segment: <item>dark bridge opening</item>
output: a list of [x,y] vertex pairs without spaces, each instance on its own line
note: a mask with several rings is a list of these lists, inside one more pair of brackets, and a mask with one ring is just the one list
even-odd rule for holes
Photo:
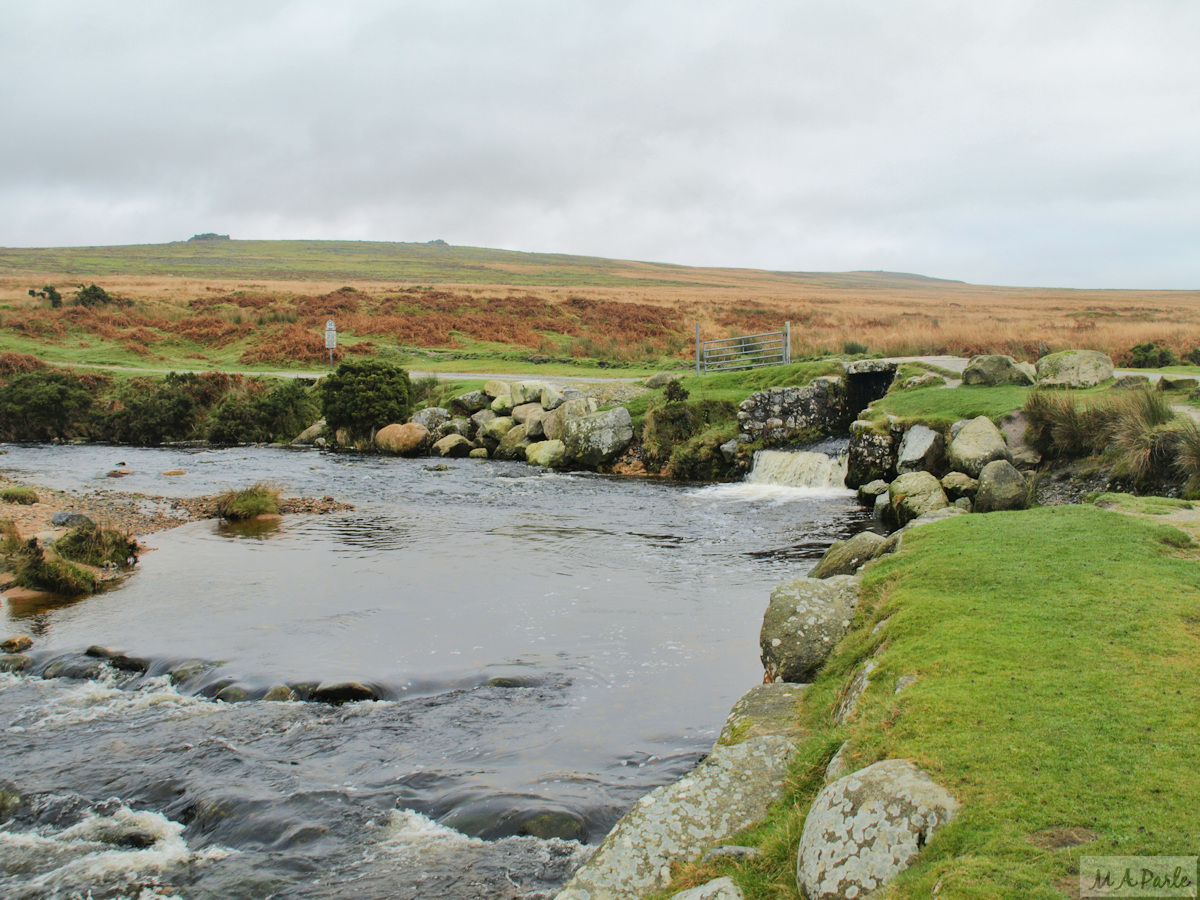
[[847,404],[851,417],[855,418],[873,402],[885,396],[895,377],[898,364],[879,360],[861,360],[846,364],[846,378]]

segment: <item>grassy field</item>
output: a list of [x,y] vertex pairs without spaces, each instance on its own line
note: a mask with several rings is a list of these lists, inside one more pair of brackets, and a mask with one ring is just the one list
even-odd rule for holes
[[[791,775],[787,795],[764,825],[730,842],[762,847],[761,860],[686,866],[663,896],[722,874],[733,874],[751,900],[795,900],[795,854],[807,806],[821,786],[824,765],[845,740],[850,772],[887,757],[911,759],[960,799],[962,810],[886,895],[895,898],[1059,898],[1077,895],[1079,855],[1194,855],[1200,838],[1200,721],[1192,712],[1200,702],[1200,573],[1194,544],[1178,529],[1091,507],[1055,507],[957,518],[923,528],[906,537],[903,551],[868,568],[855,627],[806,693],[801,721],[808,735]],[[852,722],[836,728],[831,720],[848,679],[877,651],[878,668]],[[896,678],[917,675],[916,684],[896,695]]]
[[[1200,291],[1120,291],[987,287],[893,273],[798,273],[706,268],[425,244],[319,241],[231,241],[86,248],[0,249],[0,350],[17,350],[64,362],[96,362],[157,368],[186,365],[240,370],[319,364],[324,321],[335,318],[344,345],[359,353],[397,352],[414,368],[483,371],[504,363],[515,374],[535,356],[547,358],[540,371],[597,370],[600,362],[624,364],[641,371],[686,364],[692,359],[696,323],[706,339],[773,330],[790,321],[795,358],[813,358],[865,348],[890,355],[970,354],[998,351],[1033,360],[1043,349],[1094,348],[1118,357],[1137,342],[1156,341],[1182,353],[1200,346]],[[87,310],[71,306],[74,287],[93,281],[132,305]],[[56,284],[67,300],[62,310],[26,292]]]

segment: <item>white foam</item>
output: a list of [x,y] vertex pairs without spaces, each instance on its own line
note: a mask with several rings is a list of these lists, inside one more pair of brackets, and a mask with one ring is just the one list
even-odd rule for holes
[[745,479],[746,483],[822,489],[840,488],[844,490],[847,465],[845,457],[831,457],[823,453],[804,451],[793,452],[762,450],[755,453],[752,469]]
[[48,690],[36,707],[23,711],[37,717],[27,720],[23,717],[13,724],[28,730],[84,724],[111,717],[121,717],[157,707],[166,707],[169,713],[180,715],[215,711],[216,703],[204,697],[184,695],[177,692],[167,676],[145,680],[135,690],[123,690],[114,686],[116,680],[109,672],[99,680],[67,681],[57,680],[42,683]]
[[[80,822],[62,830],[42,829],[38,832],[18,832],[0,831],[0,857],[11,871],[15,865],[21,870],[40,873],[24,882],[20,887],[30,890],[88,889],[103,885],[127,885],[137,890],[136,900],[166,900],[173,895],[159,893],[153,885],[138,885],[134,882],[187,866],[203,865],[228,857],[233,851],[215,846],[193,853],[182,838],[184,826],[154,812],[132,810],[122,804],[110,814],[91,813]],[[121,841],[135,838],[149,845],[141,848],[121,846]]]
[[842,487],[812,487],[742,482],[713,485],[691,491],[692,496],[702,499],[748,503],[760,503],[781,504],[816,500],[841,499],[855,495],[852,490]]

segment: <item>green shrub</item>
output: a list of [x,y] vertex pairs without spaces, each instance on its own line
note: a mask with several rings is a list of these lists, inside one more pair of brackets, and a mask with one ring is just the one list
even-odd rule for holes
[[413,392],[408,373],[398,366],[382,360],[347,360],[340,364],[335,372],[322,380],[319,386],[322,410],[329,428],[335,430],[345,428],[354,436],[366,436],[387,424],[406,421],[411,414],[413,406]]
[[687,400],[690,395],[688,390],[677,380],[671,380],[666,385],[664,389],[664,398],[671,403],[679,403]]
[[133,379],[119,388],[108,410],[93,417],[93,435],[99,439],[125,444],[153,446],[169,441],[186,440],[194,436],[201,411],[194,394],[202,386],[198,377],[171,373],[161,380]]
[[662,474],[669,478],[680,480],[720,480],[729,476],[731,467],[720,450],[720,446],[737,435],[737,427],[735,422],[725,422],[707,429],[673,448],[667,462],[662,469]]
[[1126,354],[1126,360],[1130,366],[1138,368],[1160,368],[1176,364],[1178,360],[1173,351],[1168,347],[1160,345],[1155,342],[1146,342],[1133,346]]
[[28,290],[29,297],[39,297],[49,300],[51,307],[56,309],[62,307],[62,297],[60,292],[52,285],[46,284],[39,291],[32,288]]
[[246,489],[228,491],[218,496],[216,502],[216,510],[219,516],[230,521],[238,521],[252,518],[259,515],[277,514],[279,509],[279,490],[267,484],[259,482]]
[[852,340],[848,340],[843,343],[843,352],[848,355],[852,356],[866,354],[869,349],[868,345]]
[[8,503],[23,505],[31,505],[36,504],[39,500],[38,496],[34,490],[25,486],[17,486],[0,490],[0,501]]
[[19,551],[22,544],[21,539],[13,521],[7,518],[0,518],[0,555],[7,559],[11,557]]
[[94,283],[81,288],[75,292],[77,301],[79,305],[87,308],[91,308],[102,305],[107,305],[113,302],[114,298],[106,291]]
[[93,403],[92,395],[80,379],[68,373],[52,370],[39,370],[16,375],[0,391],[0,440],[13,441],[43,441],[69,439],[79,432]]
[[[732,402],[716,400],[701,400],[688,402],[670,402],[651,408],[646,414],[642,433],[643,461],[651,471],[659,471],[671,460],[677,448],[712,428],[721,425],[734,425],[737,408]],[[677,463],[677,469],[691,471],[694,467],[680,459]],[[677,475],[673,477],[693,477],[682,475]]]
[[138,544],[129,534],[114,528],[108,528],[93,524],[80,526],[69,531],[54,543],[54,551],[65,559],[98,567],[108,564],[119,566],[133,565],[138,559]]

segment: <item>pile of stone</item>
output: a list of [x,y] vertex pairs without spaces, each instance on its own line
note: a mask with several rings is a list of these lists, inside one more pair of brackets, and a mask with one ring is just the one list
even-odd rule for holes
[[382,453],[405,456],[469,457],[483,459],[523,460],[532,464],[554,468],[580,467],[595,469],[617,458],[634,438],[629,410],[621,406],[598,412],[596,401],[576,391],[534,381],[507,382],[495,380],[486,382],[484,388],[454,398],[451,409],[432,407],[417,411],[408,423],[387,425],[376,433],[373,444]]

